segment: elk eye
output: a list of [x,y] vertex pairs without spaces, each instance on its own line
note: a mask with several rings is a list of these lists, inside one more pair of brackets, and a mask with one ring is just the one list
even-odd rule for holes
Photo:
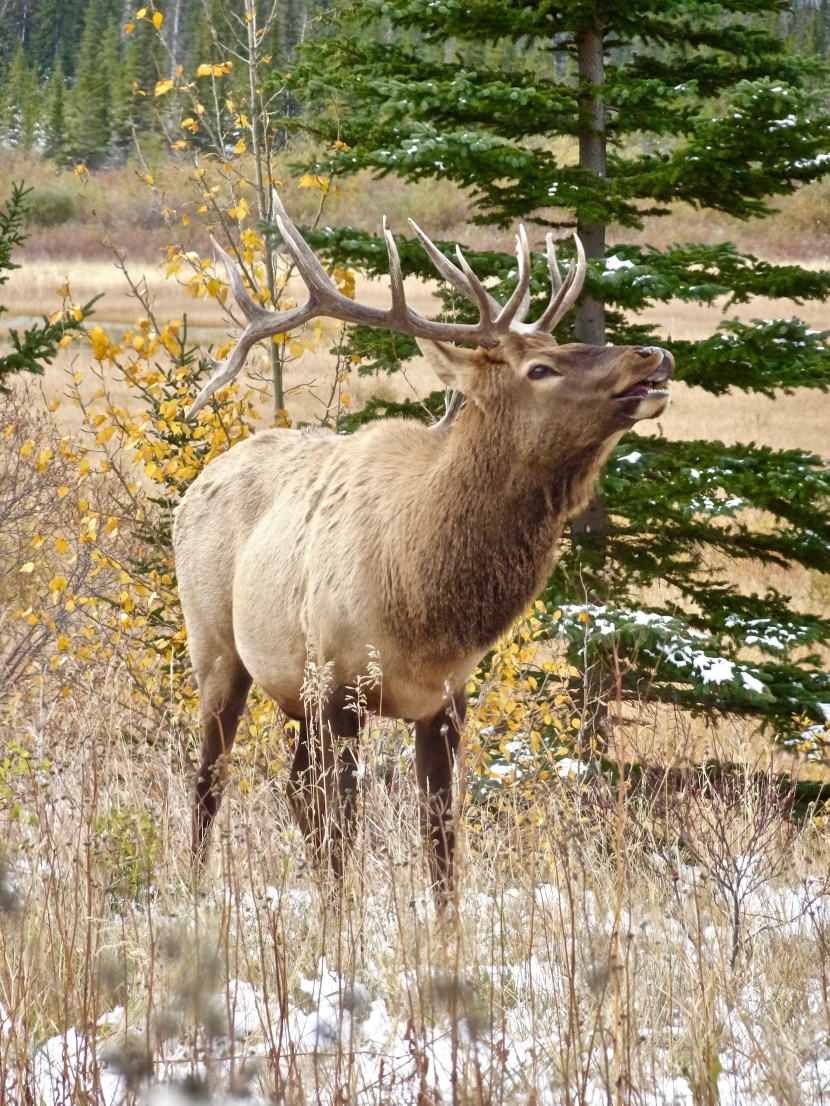
[[557,371],[547,364],[539,363],[531,366],[527,374],[528,378],[534,380],[539,380],[548,377],[561,375]]

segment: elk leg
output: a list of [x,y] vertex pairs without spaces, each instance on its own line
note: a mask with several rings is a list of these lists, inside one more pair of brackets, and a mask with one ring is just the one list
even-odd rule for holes
[[297,821],[311,849],[315,864],[328,860],[333,874],[339,881],[343,874],[345,850],[353,839],[357,781],[357,758],[356,741],[359,730],[359,716],[349,705],[346,687],[334,689],[322,710],[322,719],[302,720],[287,791]]
[[462,695],[453,696],[451,704],[431,718],[418,720],[415,725],[415,760],[417,781],[422,794],[421,823],[426,842],[433,885],[441,898],[449,896],[453,889],[453,859],[455,840],[453,823],[452,780],[455,757],[466,710],[466,701]]
[[227,778],[227,758],[232,748],[238,725],[252,681],[247,671],[237,657],[230,658],[226,656],[199,679],[202,707],[203,737],[200,767],[196,778],[193,809],[192,853],[195,862],[201,866],[206,858],[207,836],[220,806]]

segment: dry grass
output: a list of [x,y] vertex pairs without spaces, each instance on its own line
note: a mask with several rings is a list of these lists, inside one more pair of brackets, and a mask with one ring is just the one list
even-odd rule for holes
[[[830,911],[828,834],[812,821],[796,828],[773,785],[755,786],[748,776],[698,792],[654,779],[650,795],[565,781],[501,799],[491,810],[466,806],[459,898],[447,917],[435,914],[426,884],[408,756],[383,759],[378,748],[399,748],[404,735],[375,732],[362,742],[361,834],[339,901],[320,897],[278,780],[271,778],[287,758],[283,734],[246,736],[235,765],[202,892],[193,895],[187,863],[188,766],[181,735],[159,726],[148,745],[125,737],[147,728],[122,710],[115,672],[99,683],[96,703],[65,703],[45,717],[23,712],[15,723],[28,760],[11,747],[0,777],[0,838],[6,851],[0,890],[0,1102],[8,1103],[184,1102],[379,1103],[718,1103],[819,1103],[830,1093]],[[178,1085],[163,1095],[155,1080]]]
[[[27,248],[29,256],[40,260],[65,257],[99,259],[107,255],[101,239],[108,237],[125,250],[132,260],[154,261],[172,240],[206,254],[208,245],[204,222],[196,212],[203,189],[187,179],[193,167],[183,160],[155,157],[150,165],[154,181],[152,188],[142,180],[147,167],[133,162],[120,169],[97,172],[91,178],[7,151],[0,151],[0,190],[2,202],[13,180],[23,179],[35,188],[34,201],[43,214],[36,218]],[[740,250],[770,260],[826,262],[830,256],[830,183],[826,180],[772,201],[777,213],[770,218],[741,221],[715,212],[698,210],[682,204],[673,205],[669,216],[647,220],[642,232],[611,229],[609,241],[648,244],[662,248],[676,242],[720,243],[734,241]],[[510,249],[515,228],[470,225],[470,203],[464,191],[444,179],[409,185],[393,177],[375,180],[366,171],[339,183],[343,194],[327,201],[325,220],[332,225],[348,224],[375,231],[384,212],[397,227],[410,215],[434,235],[465,242],[474,249]],[[300,220],[315,212],[317,195],[292,187],[292,165],[314,165],[315,151],[300,144],[273,166],[290,194],[289,209]],[[556,150],[563,163],[574,160],[575,152],[560,142]],[[180,217],[183,210],[191,216],[190,226],[183,228]]]

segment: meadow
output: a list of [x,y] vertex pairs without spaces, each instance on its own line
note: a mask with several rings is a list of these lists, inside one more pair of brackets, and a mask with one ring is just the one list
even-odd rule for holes
[[[455,901],[442,913],[432,901],[418,828],[411,736],[403,724],[368,717],[360,746],[360,830],[344,884],[333,893],[308,863],[284,793],[292,730],[266,700],[254,696],[242,724],[206,875],[196,886],[190,866],[190,791],[198,739],[198,708],[156,539],[170,520],[164,498],[186,451],[158,455],[158,403],[180,403],[174,380],[182,326],[160,331],[137,323],[149,304],[162,322],[187,319],[190,340],[221,346],[233,331],[213,298],[188,293],[189,272],[165,276],[171,222],[159,212],[190,202],[173,177],[140,196],[134,167],[84,181],[34,165],[32,183],[52,196],[52,224],[35,225],[22,267],[2,290],[11,325],[55,311],[66,280],[74,303],[104,292],[91,321],[103,335],[63,349],[43,377],[0,397],[0,641],[9,681],[2,694],[0,754],[0,1106],[238,1103],[591,1104],[830,1103],[830,840],[825,805],[796,801],[795,781],[830,779],[827,767],[785,756],[745,723],[713,724],[680,712],[628,705],[611,737],[610,759],[621,771],[603,773],[557,751],[528,757],[526,739],[535,708],[532,679],[554,672],[556,717],[567,734],[575,714],[557,657],[537,642],[532,614],[502,642],[472,690],[459,785],[460,871]],[[828,452],[829,396],[805,390],[771,399],[734,393],[718,398],[678,384],[659,430],[670,437],[706,437]],[[822,267],[830,250],[827,185],[785,200],[776,218],[747,226],[678,209],[647,241],[737,239],[760,256]],[[288,406],[293,420],[315,422],[376,395],[417,398],[437,386],[426,366],[416,362],[403,379],[376,380],[332,362],[335,331],[327,327],[287,365]],[[429,231],[482,246],[503,246],[506,233],[466,226],[463,198],[448,188],[406,189],[388,182],[346,184],[330,218],[373,227],[380,205],[397,221],[410,214]],[[257,360],[206,436],[208,454],[270,419],[265,364]],[[756,567],[748,583],[773,583],[812,613],[830,615],[830,593],[822,576]],[[721,310],[675,303],[650,314],[668,340],[711,332]],[[827,325],[826,307],[759,301],[730,313],[746,319],[799,313],[816,329]],[[383,284],[356,279],[363,302],[384,302]],[[120,249],[141,304],[114,263],[103,236]],[[431,289],[413,285],[410,300],[426,311]],[[133,350],[140,368],[125,380],[125,352]],[[207,253],[202,230],[181,246]],[[505,732],[495,759],[488,736]],[[312,198],[297,189],[298,211]]]

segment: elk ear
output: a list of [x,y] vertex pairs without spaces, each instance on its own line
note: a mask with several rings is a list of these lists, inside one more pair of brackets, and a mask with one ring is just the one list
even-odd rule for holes
[[479,351],[456,346],[450,343],[440,342],[418,338],[417,343],[422,353],[444,384],[453,389],[468,394],[473,390],[473,380]]

